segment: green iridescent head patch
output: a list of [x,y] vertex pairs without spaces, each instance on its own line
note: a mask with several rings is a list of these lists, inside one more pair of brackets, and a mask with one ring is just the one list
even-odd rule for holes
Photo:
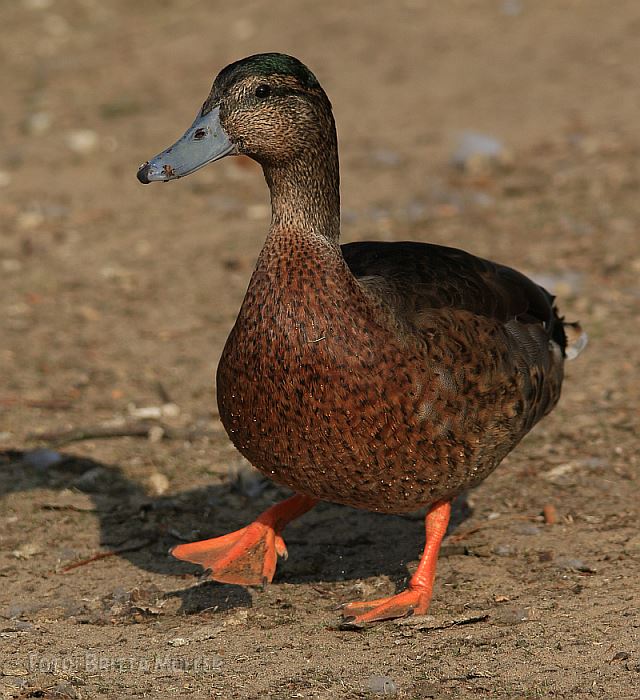
[[319,86],[317,79],[311,71],[299,60],[289,55],[278,53],[264,53],[247,57],[229,65],[221,71],[216,80],[216,86],[226,87],[239,79],[251,76],[257,76],[268,77],[274,75],[292,76],[305,88],[313,88]]

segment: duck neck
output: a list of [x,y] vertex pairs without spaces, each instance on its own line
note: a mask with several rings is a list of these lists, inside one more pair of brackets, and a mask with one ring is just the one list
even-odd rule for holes
[[270,235],[307,236],[321,236],[334,245],[338,245],[340,225],[339,165],[335,130],[320,148],[314,148],[303,151],[301,155],[284,163],[271,163],[263,165],[264,175],[270,190],[272,210],[272,217]]

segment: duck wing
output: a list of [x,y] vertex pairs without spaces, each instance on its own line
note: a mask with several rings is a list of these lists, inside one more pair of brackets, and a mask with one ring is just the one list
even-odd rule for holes
[[[385,309],[399,336],[426,342],[433,367],[442,366],[459,377],[450,390],[460,393],[479,377],[480,383],[488,389],[491,404],[507,385],[513,388],[510,408],[494,406],[492,410],[510,412],[518,416],[510,429],[520,437],[553,408],[559,398],[563,375],[563,364],[567,342],[563,324],[554,305],[554,297],[527,277],[513,269],[449,247],[413,242],[364,242],[343,245],[342,249],[347,265],[365,291]],[[469,400],[479,402],[481,397],[469,395]]]
[[420,327],[431,311],[438,309],[466,312],[507,325],[536,326],[542,331],[546,342],[553,339],[564,353],[567,342],[563,323],[557,312],[552,295],[523,274],[509,267],[480,258],[461,250],[449,247],[417,242],[358,242],[342,245],[342,252],[350,270],[363,286],[393,308],[394,313],[412,325]]

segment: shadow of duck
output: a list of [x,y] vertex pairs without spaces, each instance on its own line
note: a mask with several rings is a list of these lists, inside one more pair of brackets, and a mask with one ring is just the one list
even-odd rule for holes
[[[143,485],[129,478],[119,466],[63,452],[54,460],[33,458],[34,452],[8,450],[0,452],[0,497],[7,498],[13,493],[45,489],[73,496],[84,495],[86,505],[79,508],[70,501],[45,501],[41,507],[56,510],[84,510],[94,512],[100,523],[100,546],[144,571],[172,576],[202,575],[199,567],[176,560],[167,554],[172,545],[199,537],[213,537],[238,527],[287,494],[267,480],[259,494],[251,497],[242,492],[234,482],[189,490],[171,495],[153,496],[148,494]],[[290,556],[288,560],[279,562],[276,582],[316,584],[361,579],[385,574],[400,588],[408,574],[406,563],[414,559],[424,535],[423,517],[383,515],[322,502],[300,521],[292,523],[285,534]],[[165,597],[180,597],[182,613],[196,613],[212,609],[221,610],[251,606],[251,596],[244,587],[207,581],[188,588],[165,592]],[[468,516],[466,502],[460,499],[455,510],[454,527]]]

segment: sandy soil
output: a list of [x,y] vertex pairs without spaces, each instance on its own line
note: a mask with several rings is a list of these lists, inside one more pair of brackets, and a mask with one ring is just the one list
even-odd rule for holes
[[[0,688],[7,697],[361,698],[386,692],[401,698],[640,698],[640,554],[638,476],[640,261],[640,145],[637,58],[640,11],[635,0],[550,2],[325,2],[14,0],[1,4],[0,207]],[[268,224],[268,197],[259,169],[231,158],[178,183],[144,188],[135,181],[136,165],[168,145],[187,126],[206,95],[215,72],[232,60],[264,49],[293,53],[311,65],[332,98],[339,128],[343,173],[344,239],[421,240],[458,246],[519,268],[552,287],[567,318],[579,318],[591,336],[588,350],[568,367],[562,403],[469,498],[442,554],[430,617],[384,624],[360,633],[338,630],[336,606],[349,600],[393,592],[414,568],[422,543],[421,515],[390,518],[324,504],[289,528],[289,556],[266,591],[199,582],[194,568],[169,559],[167,549],[178,541],[237,528],[283,494],[248,473],[220,427],[214,400],[214,367],[234,319]],[[44,433],[142,421],[158,426],[146,437],[87,439],[54,448]],[[497,163],[471,157],[463,171],[450,163],[461,132],[489,134],[500,144]],[[544,506],[556,507],[556,524],[543,522]],[[100,552],[113,555],[66,570]]]

